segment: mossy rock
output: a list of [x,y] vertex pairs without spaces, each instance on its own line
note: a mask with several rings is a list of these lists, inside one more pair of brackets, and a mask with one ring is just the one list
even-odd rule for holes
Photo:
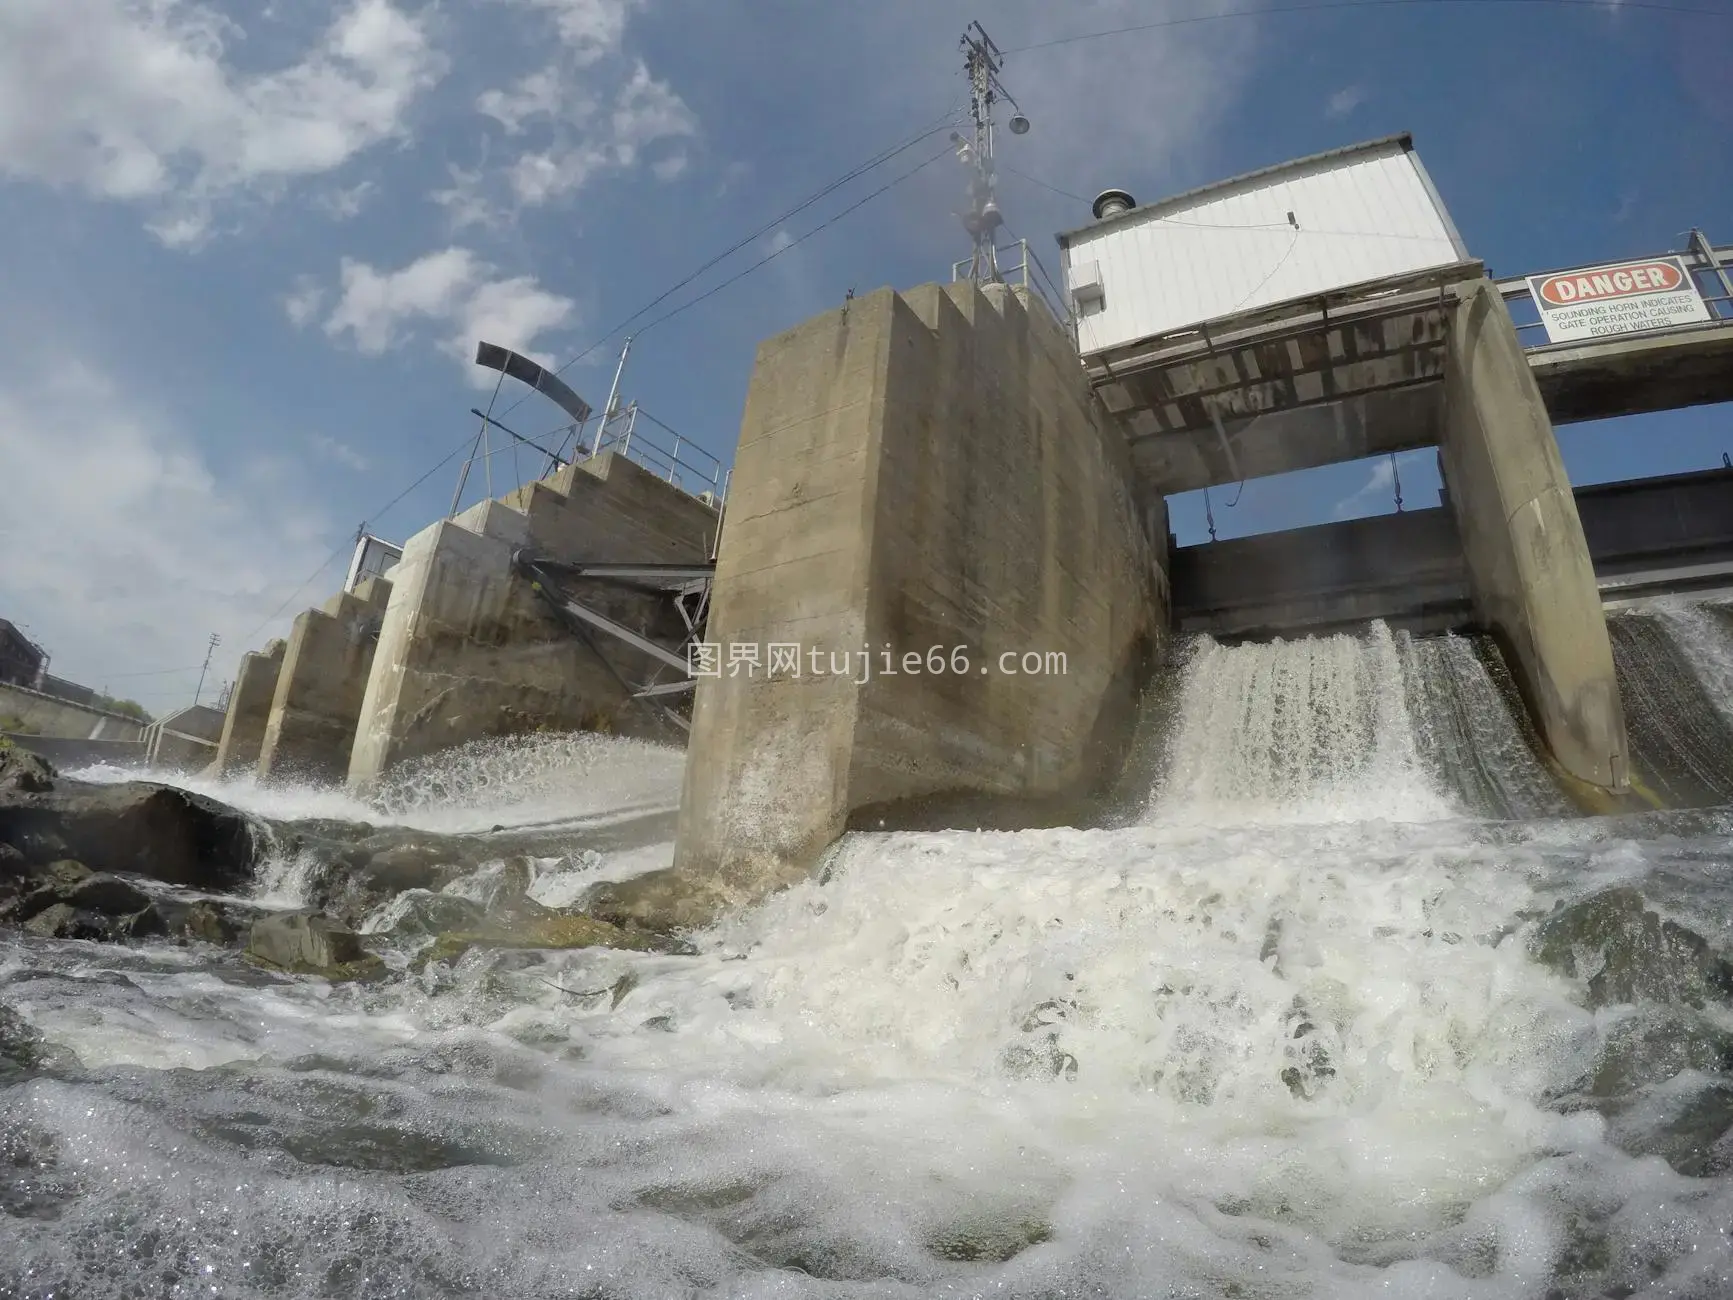
[[499,929],[443,933],[418,955],[415,962],[417,970],[430,962],[454,961],[473,949],[506,950],[567,950],[594,947],[606,947],[636,951],[666,952],[683,950],[662,937],[627,929],[578,913],[555,913],[526,921],[507,930]]

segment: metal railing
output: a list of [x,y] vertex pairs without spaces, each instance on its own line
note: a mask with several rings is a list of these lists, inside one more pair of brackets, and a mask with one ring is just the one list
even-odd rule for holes
[[[726,497],[731,471],[718,459],[642,409],[635,401],[599,425],[594,442],[587,453],[580,448],[578,459],[585,459],[609,452],[621,455],[675,486],[721,510]],[[652,435],[644,425],[652,426],[660,432]]]
[[[1073,315],[1065,306],[1066,296],[1053,279],[1025,238],[994,249],[995,265],[1001,281],[1030,291],[1038,295],[1058,322],[1071,331],[1074,327]],[[952,282],[966,278],[973,261],[972,257],[953,263]],[[1008,259],[1013,253],[1017,256],[1013,265]]]
[[[1618,335],[1622,338],[1669,333],[1733,321],[1733,246],[1713,247],[1700,230],[1692,229],[1683,252],[1668,252],[1659,256],[1681,258],[1711,317],[1711,321],[1669,326]],[[1512,314],[1519,336],[1530,349],[1548,346],[1550,342],[1527,281],[1528,276],[1497,280],[1497,286]]]

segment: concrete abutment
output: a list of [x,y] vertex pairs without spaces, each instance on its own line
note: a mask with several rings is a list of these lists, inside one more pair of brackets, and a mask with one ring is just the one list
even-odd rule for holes
[[[1071,342],[1041,303],[1005,286],[966,283],[871,293],[762,344],[745,409],[706,639],[723,651],[724,674],[698,683],[673,869],[609,890],[596,904],[615,917],[656,925],[693,925],[801,877],[854,819],[868,812],[893,824],[897,810],[933,796],[1042,797],[1085,788],[1110,768],[1127,679],[1166,630],[1165,513],[1134,502],[1124,441],[1095,400]],[[1035,674],[1020,670],[1026,652],[1063,656],[1063,669]],[[756,647],[760,670],[726,670],[737,646]],[[775,645],[800,659],[766,672]]]

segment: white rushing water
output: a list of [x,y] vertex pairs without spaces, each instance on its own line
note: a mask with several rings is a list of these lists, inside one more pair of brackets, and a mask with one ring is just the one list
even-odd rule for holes
[[[1540,800],[1531,758],[1466,643],[1410,646],[1380,628],[1363,637],[1267,646],[1196,645],[1186,659],[1165,771],[1138,824],[1118,829],[851,835],[817,877],[700,937],[696,957],[599,950],[465,962],[368,988],[253,977],[185,951],[125,955],[88,945],[0,946],[5,997],[85,1067],[22,1084],[7,1098],[8,1151],[53,1150],[31,1193],[53,1210],[0,1217],[0,1258],[19,1262],[19,1294],[682,1296],[1542,1297],[1733,1294],[1733,1189],[1720,1177],[1688,1177],[1633,1138],[1713,1093],[1701,1065],[1667,1072],[1624,1113],[1556,1103],[1606,1076],[1609,1050],[1639,1017],[1632,1007],[1587,1008],[1582,984],[1530,960],[1529,928],[1557,900],[1666,873],[1711,881],[1733,845],[1724,817],[1667,832],[1596,819],[1483,820],[1438,769],[1472,748],[1497,789]],[[447,826],[486,827],[514,809],[542,815],[557,781],[530,759],[528,799],[461,778],[432,780]],[[667,799],[670,773],[620,742],[594,742],[584,777],[624,807]],[[1673,910],[1708,933],[1722,894],[1677,893]],[[1715,1005],[1687,1012],[1697,1035],[1733,1034],[1733,1019]],[[637,847],[613,874],[663,863],[663,846]]]

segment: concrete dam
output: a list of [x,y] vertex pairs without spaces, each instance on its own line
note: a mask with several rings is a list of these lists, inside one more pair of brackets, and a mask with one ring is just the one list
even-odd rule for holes
[[[1089,225],[1060,237],[1062,284],[1045,294],[1026,253],[1021,273],[865,293],[760,345],[726,492],[697,492],[603,441],[528,487],[431,525],[383,567],[297,619],[291,637],[247,657],[231,697],[216,768],[369,786],[389,770],[475,739],[543,730],[605,729],[687,745],[674,865],[599,895],[598,914],[659,927],[693,925],[807,875],[847,828],[991,822],[999,806],[1060,808],[1116,781],[1134,747],[1139,698],[1178,636],[1207,632],[1217,643],[1330,634],[1382,620],[1435,691],[1466,646],[1492,670],[1547,790],[1614,802],[1701,763],[1658,748],[1626,715],[1631,691],[1670,692],[1644,673],[1657,643],[1620,609],[1646,596],[1733,587],[1733,470],[1572,489],[1557,446],[1555,424],[1733,398],[1733,256],[1694,233],[1687,252],[1502,281],[1469,253],[1406,135],[1286,163],[1149,205],[1108,190]],[[1176,492],[1422,447],[1436,447],[1444,488],[1440,506],[1207,545],[1175,546],[1165,500]],[[1198,233],[1234,227],[1231,257]],[[1680,777],[1661,796],[1687,799],[1703,782]],[[1411,639],[1448,632],[1448,651]]]

